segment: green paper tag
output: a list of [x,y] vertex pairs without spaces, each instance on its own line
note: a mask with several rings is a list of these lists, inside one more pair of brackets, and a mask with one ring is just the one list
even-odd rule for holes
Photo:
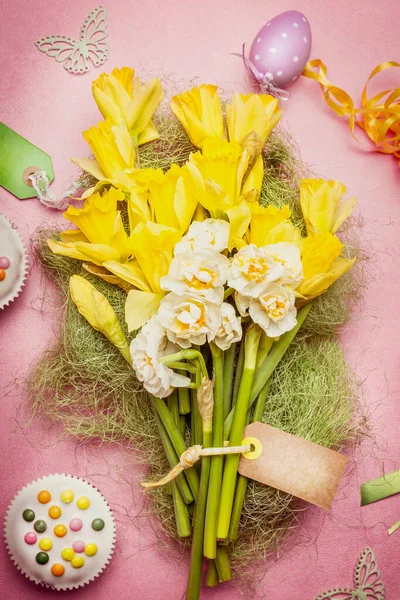
[[43,170],[47,175],[50,182],[54,179],[54,174],[50,156],[8,127],[0,122],[0,185],[20,199],[32,198],[37,195],[35,189],[31,186],[26,184],[27,176],[34,171]]

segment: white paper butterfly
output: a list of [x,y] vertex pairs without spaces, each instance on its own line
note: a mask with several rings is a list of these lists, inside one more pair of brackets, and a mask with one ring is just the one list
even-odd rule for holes
[[385,600],[385,587],[380,578],[380,571],[378,570],[376,558],[374,552],[369,548],[365,548],[358,560],[354,574],[354,589],[346,588],[335,588],[328,591],[317,596],[316,600]]
[[109,52],[109,48],[108,44],[105,40],[108,34],[107,29],[107,14],[104,6],[97,6],[88,16],[85,20],[80,32],[80,36],[78,41],[68,37],[58,36],[53,36],[40,39],[35,44],[39,50],[54,58],[58,62],[63,63],[64,68],[70,72],[80,74],[89,71],[89,60],[95,66],[99,66],[107,60]]

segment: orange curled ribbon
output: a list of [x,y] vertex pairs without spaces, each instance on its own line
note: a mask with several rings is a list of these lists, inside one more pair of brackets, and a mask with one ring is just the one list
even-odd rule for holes
[[354,138],[358,141],[354,134],[355,127],[357,126],[363,129],[376,146],[376,151],[388,154],[393,154],[396,158],[400,158],[400,87],[390,90],[385,90],[370,98],[367,95],[367,87],[370,81],[379,73],[389,68],[400,67],[399,63],[392,61],[383,62],[375,68],[369,76],[361,96],[361,108],[356,108],[352,99],[344,90],[331,84],[327,77],[327,66],[319,59],[308,61],[302,75],[318,81],[323,92],[326,103],[340,116],[348,116],[350,129]]

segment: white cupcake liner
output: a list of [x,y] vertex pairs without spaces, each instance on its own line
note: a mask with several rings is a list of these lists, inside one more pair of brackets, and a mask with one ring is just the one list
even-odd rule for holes
[[[10,266],[6,271],[6,279],[0,282],[0,310],[7,306],[18,297],[25,283],[28,271],[28,262],[25,247],[16,229],[8,218],[0,214],[0,257],[5,256],[10,259]],[[17,276],[13,281],[10,289],[6,292],[2,292],[2,284],[4,289],[8,288],[7,275],[10,279],[15,273],[15,269],[18,269]],[[17,266],[14,265],[15,260],[20,260]]]
[[[11,559],[18,570],[28,579],[41,586],[59,591],[77,589],[95,580],[105,569],[111,560],[115,546],[116,530],[113,514],[105,498],[96,487],[86,480],[74,476],[62,474],[54,474],[30,482],[17,493],[7,509],[4,524],[4,536],[7,549]],[[43,518],[48,524],[55,525],[61,523],[67,525],[73,515],[68,516],[64,513],[73,513],[74,518],[78,513],[82,520],[91,523],[94,518],[101,516],[105,523],[105,529],[99,532],[92,531],[86,543],[95,542],[99,548],[97,554],[91,557],[81,554],[85,560],[85,565],[79,569],[75,569],[61,558],[61,546],[71,546],[76,539],[71,541],[71,537],[78,538],[88,537],[83,528],[78,532],[68,532],[65,538],[56,538],[49,527],[43,534],[37,534],[39,540],[33,545],[29,546],[24,541],[24,529],[33,531],[33,523],[22,522],[22,511],[36,504],[38,492],[45,489],[53,492],[51,501],[38,508],[42,510],[43,515],[35,511],[35,520]],[[91,506],[84,511],[75,509],[75,502],[65,505],[58,499],[61,491],[67,489],[75,490],[78,484],[80,490],[75,493],[75,500],[83,494],[91,498]],[[51,560],[45,565],[37,565],[34,556],[40,551],[39,542],[40,537],[50,537],[54,543],[52,549],[48,551]],[[47,509],[54,504],[60,505],[63,514],[55,521],[47,515]],[[65,574],[58,578],[51,574],[50,564],[61,563],[65,568]],[[41,570],[44,577],[38,577],[37,572]],[[96,539],[96,535],[102,535],[102,539]],[[102,507],[96,509],[93,504]],[[71,582],[71,574],[75,580]]]

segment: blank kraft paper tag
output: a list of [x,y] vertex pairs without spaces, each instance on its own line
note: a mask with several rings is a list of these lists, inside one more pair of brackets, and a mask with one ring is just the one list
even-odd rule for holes
[[258,459],[250,460],[241,455],[238,469],[240,474],[300,498],[325,509],[330,508],[346,465],[347,459],[344,455],[257,421],[245,428],[244,437],[254,437],[262,443],[262,452]]

